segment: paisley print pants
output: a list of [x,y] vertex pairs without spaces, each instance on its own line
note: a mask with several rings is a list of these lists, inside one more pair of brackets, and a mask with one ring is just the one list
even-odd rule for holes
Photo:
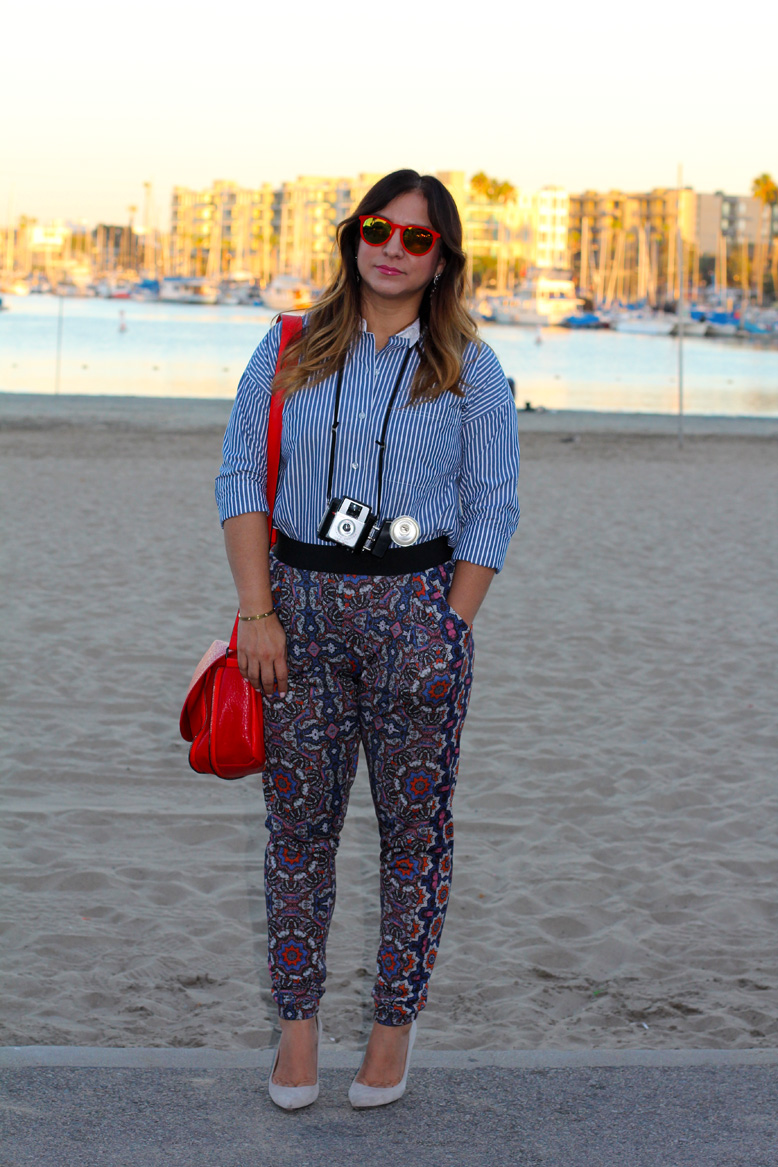
[[454,566],[450,563],[413,575],[375,577],[338,575],[292,568],[271,557],[275,605],[288,637],[289,695],[265,699],[266,766],[263,778],[269,832],[265,868],[271,984],[280,1015],[291,1020],[313,1017],[324,992],[326,942],[335,899],[335,861],[361,741],[364,747],[380,835],[381,927],[373,995],[379,1024],[405,1025],[423,1009],[440,941],[451,884],[453,841],[452,801],[457,771],[460,736],[471,688],[473,655],[472,632],[446,602]]

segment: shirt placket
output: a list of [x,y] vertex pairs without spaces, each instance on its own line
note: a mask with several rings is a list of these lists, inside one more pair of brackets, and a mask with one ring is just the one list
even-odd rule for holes
[[[379,455],[378,442],[383,425],[387,408],[403,358],[405,346],[392,338],[380,352],[373,354],[373,375],[371,401],[371,409],[364,424],[368,427],[366,435],[366,448],[369,448],[369,458],[372,476],[370,485],[372,497],[377,497],[378,481],[378,465]],[[397,407],[398,399],[396,399],[392,409]],[[391,428],[390,416],[387,434]],[[386,470],[386,461],[384,461],[384,474]]]
[[381,354],[376,354],[373,336],[363,335],[361,339],[358,391],[356,397],[356,415],[353,420],[354,429],[353,452],[349,470],[358,475],[361,485],[361,492],[366,498],[372,495],[370,475],[372,462],[370,455],[370,437],[376,405],[378,378],[378,358]]

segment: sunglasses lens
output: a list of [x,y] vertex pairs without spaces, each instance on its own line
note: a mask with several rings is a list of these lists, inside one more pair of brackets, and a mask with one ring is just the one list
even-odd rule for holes
[[434,238],[431,232],[419,227],[413,226],[407,228],[403,231],[402,240],[404,247],[410,254],[418,256],[426,254],[432,247]]
[[364,219],[361,228],[362,237],[367,244],[374,246],[378,246],[386,242],[390,237],[392,230],[391,224],[385,219],[380,217],[369,216]]

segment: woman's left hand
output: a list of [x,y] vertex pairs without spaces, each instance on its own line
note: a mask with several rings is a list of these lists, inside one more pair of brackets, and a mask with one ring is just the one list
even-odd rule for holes
[[453,580],[447,598],[448,604],[453,610],[468,626],[472,626],[476,615],[487,593],[495,574],[494,569],[461,560],[456,562]]

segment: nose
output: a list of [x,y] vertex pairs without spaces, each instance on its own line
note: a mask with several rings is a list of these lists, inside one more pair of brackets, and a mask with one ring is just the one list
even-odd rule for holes
[[387,257],[401,257],[404,252],[400,236],[400,228],[395,228],[390,237],[384,245],[383,249]]

